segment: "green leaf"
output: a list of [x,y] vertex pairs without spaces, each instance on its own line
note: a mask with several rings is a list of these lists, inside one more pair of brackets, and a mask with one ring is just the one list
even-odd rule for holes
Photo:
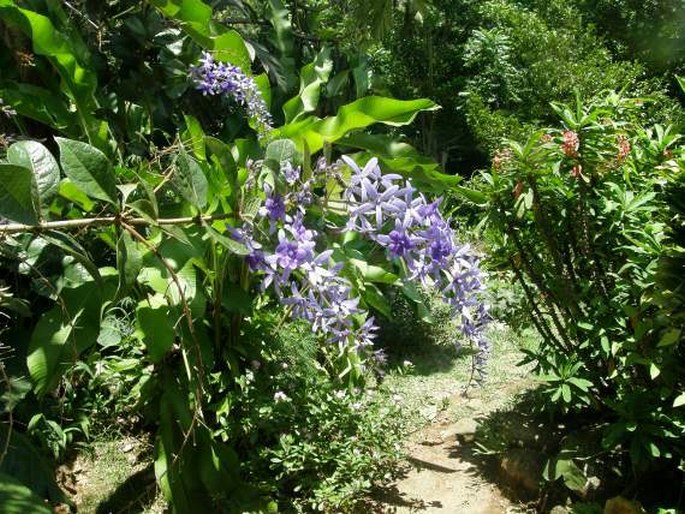
[[379,266],[371,265],[364,261],[358,259],[350,258],[349,261],[359,272],[366,281],[372,282],[392,284],[396,283],[398,279],[397,275],[388,271],[384,268]]
[[650,376],[652,380],[656,379],[661,373],[661,371],[657,365],[653,362],[649,364],[649,370]]
[[189,140],[188,142],[192,149],[194,155],[201,160],[206,160],[205,143],[204,141],[205,135],[199,120],[191,115],[184,115],[184,119],[186,124],[186,136]]
[[173,183],[185,200],[198,209],[202,209],[206,206],[208,197],[208,181],[202,169],[195,159],[189,155],[184,149],[181,149],[178,154],[174,162],[175,170],[172,179]]
[[60,150],[60,161],[63,171],[75,186],[92,198],[109,202],[113,206],[118,206],[116,184],[113,169],[107,157],[99,150],[89,144],[74,140],[57,137],[55,138]]
[[0,97],[20,115],[33,119],[63,132],[73,131],[74,127],[78,128],[78,121],[74,113],[70,111],[66,100],[53,91],[33,85],[11,81],[1,81],[0,86]]
[[159,362],[172,347],[176,336],[174,325],[176,321],[171,314],[170,310],[165,298],[160,294],[155,294],[140,302],[136,309],[136,319],[138,330],[137,334],[144,343],[151,361],[154,362]]
[[39,202],[37,189],[31,169],[11,164],[0,163],[0,216],[16,222],[33,225],[39,222]]
[[117,266],[119,277],[119,286],[118,288],[120,295],[133,286],[142,267],[142,256],[140,250],[127,231],[123,231],[117,243],[116,255],[117,259]]
[[73,288],[64,288],[61,293],[61,301],[39,319],[30,339],[27,360],[27,367],[37,395],[41,397],[54,388],[67,364],[74,361],[80,353],[96,342],[99,333],[101,297],[101,291],[95,282],[90,281]]
[[673,407],[676,408],[685,405],[685,393],[682,393],[676,397],[673,403]]
[[210,226],[205,224],[206,231],[211,240],[227,249],[230,252],[236,255],[246,256],[250,254],[250,250],[245,245],[225,236]]
[[418,113],[424,111],[433,111],[439,108],[435,103],[427,99],[409,100],[403,100],[374,96],[369,96],[345,105],[339,109],[337,115],[321,119],[311,116],[285,125],[278,129],[274,129],[274,137],[293,139],[299,151],[303,151],[304,143],[308,145],[310,151],[314,153],[322,149],[325,142],[332,143],[353,131],[365,128],[376,123],[381,123],[393,126],[401,126],[411,123]]
[[97,83],[94,67],[90,63],[82,64],[82,59],[89,59],[88,55],[83,51],[83,47],[77,49],[78,44],[74,44],[68,38],[65,32],[59,31],[48,17],[27,9],[19,8],[13,0],[0,0],[0,18],[10,24],[18,27],[32,41],[32,47],[35,54],[45,56],[59,73],[65,88],[70,94],[74,101],[79,120],[92,143],[102,148],[106,147],[107,133],[107,124],[95,118],[92,114],[98,106],[94,99]]
[[[43,501],[48,500],[53,503],[67,503],[68,501],[65,495],[56,483],[54,470],[52,464],[43,452],[25,435],[15,429],[10,432],[7,424],[3,422],[0,426],[0,441],[6,441],[11,436],[6,454],[0,465],[0,473],[5,476],[9,475],[26,486]],[[0,512],[7,512],[3,508],[1,499],[0,502]],[[0,477],[0,483],[4,481]]]
[[218,60],[227,61],[238,66],[247,74],[250,70],[250,56],[244,41],[238,32],[216,23],[212,20],[212,7],[201,0],[149,0],[150,3],[166,16],[180,22],[182,29],[203,48],[213,51]]
[[297,153],[297,150],[294,143],[288,139],[278,139],[269,143],[265,151],[264,164],[275,173],[279,173],[282,164],[286,162],[293,162]]
[[390,304],[386,297],[382,293],[378,287],[372,284],[366,284],[363,291],[362,296],[363,301],[369,306],[379,312],[388,319],[392,318],[392,309]]
[[68,178],[64,178],[60,183],[59,190],[59,195],[73,203],[86,212],[90,212],[95,207],[96,203],[92,200],[82,191]]
[[69,255],[82,265],[87,270],[97,283],[101,283],[102,278],[97,267],[90,257],[86,249],[75,239],[65,232],[53,231],[44,231],[39,238],[44,240],[49,244],[56,246]]
[[685,92],[685,77],[676,76],[676,79],[682,91]]
[[285,122],[288,123],[299,120],[304,114],[315,111],[319,101],[321,88],[328,80],[333,67],[330,48],[324,47],[317,55],[314,61],[304,66],[301,71],[300,76],[300,89],[298,95],[287,101],[283,106],[283,111],[285,115]]
[[13,477],[5,474],[0,474],[0,512],[7,514],[51,514],[52,510],[44,501],[27,487]]
[[59,187],[60,175],[59,165],[55,159],[45,146],[35,141],[20,141],[10,146],[7,152],[7,160],[12,164],[30,169],[32,171],[37,187],[40,200],[43,206],[47,206],[52,198],[57,192]]
[[660,347],[670,346],[676,343],[680,340],[681,336],[681,330],[673,328],[665,332],[662,337],[661,337],[657,346]]

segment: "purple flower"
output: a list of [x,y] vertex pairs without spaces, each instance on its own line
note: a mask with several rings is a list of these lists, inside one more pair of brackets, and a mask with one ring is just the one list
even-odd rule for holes
[[259,134],[263,134],[271,130],[271,116],[254,79],[248,76],[238,67],[227,63],[215,62],[211,54],[204,52],[197,66],[191,67],[190,74],[197,84],[197,88],[205,95],[228,95],[245,108],[250,118],[254,120]]

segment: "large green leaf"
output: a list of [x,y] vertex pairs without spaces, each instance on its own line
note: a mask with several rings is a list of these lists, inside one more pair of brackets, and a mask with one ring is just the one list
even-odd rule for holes
[[33,174],[30,169],[12,164],[0,163],[0,216],[16,222],[31,224],[39,223],[39,208],[38,193]]
[[5,474],[0,474],[0,511],[4,514],[51,514],[52,510],[44,501],[27,487],[13,477]]
[[63,171],[76,186],[89,196],[96,199],[106,201],[117,207],[117,191],[113,169],[111,164],[105,155],[99,150],[89,144],[74,140],[57,137],[55,138],[60,150],[60,161]]
[[97,107],[94,97],[97,85],[96,75],[93,67],[89,64],[82,64],[80,60],[85,57],[83,51],[76,50],[65,34],[57,29],[49,18],[36,12],[19,7],[14,0],[0,0],[0,18],[8,23],[16,26],[31,39],[34,53],[46,57],[56,69],[62,79],[64,86],[73,99],[80,120],[91,142],[104,149],[106,142],[108,129],[106,123],[95,118],[92,114]]
[[[53,467],[49,461],[39,448],[35,446],[31,440],[22,433],[15,430],[10,431],[7,425],[3,423],[0,426],[0,441],[5,441],[11,436],[10,442],[7,453],[0,464],[0,474],[10,476],[19,481],[26,486],[38,497],[42,500],[47,499],[54,503],[67,503],[65,495],[56,483]],[[0,512],[4,513],[2,501],[0,499]]]
[[298,95],[286,102],[283,107],[286,124],[302,118],[303,115],[315,111],[319,101],[321,88],[328,80],[333,67],[330,48],[324,47],[317,55],[314,61],[304,66],[301,71],[300,78],[300,89]]
[[59,186],[60,174],[59,165],[53,156],[46,147],[35,141],[20,141],[10,146],[7,152],[7,158],[10,163],[27,168],[32,170],[41,202],[45,206],[47,206],[52,197],[57,193]]
[[213,52],[216,59],[229,62],[240,67],[244,72],[249,73],[251,60],[249,53],[244,41],[238,32],[216,23],[212,20],[212,7],[200,0],[147,0],[164,15],[179,22],[184,31],[190,35],[200,46]]
[[80,353],[96,342],[99,333],[100,317],[100,308],[102,304],[102,292],[95,281],[88,281],[74,288],[65,288],[61,291],[58,303],[40,318],[30,339],[27,360],[27,367],[37,395],[41,397],[55,387],[67,365],[77,359]]
[[137,335],[145,344],[149,357],[152,362],[159,362],[172,347],[176,334],[174,326],[176,320],[172,317],[169,306],[167,304],[165,297],[160,294],[155,294],[140,302],[136,309]]
[[274,137],[292,139],[297,145],[299,150],[303,152],[305,143],[312,153],[322,149],[324,144],[335,142],[353,131],[363,129],[377,123],[381,123],[393,126],[401,126],[412,122],[418,112],[435,110],[439,108],[435,103],[427,99],[407,100],[409,101],[373,96],[369,96],[358,100],[341,107],[336,115],[322,119],[311,116],[285,125],[274,131]]

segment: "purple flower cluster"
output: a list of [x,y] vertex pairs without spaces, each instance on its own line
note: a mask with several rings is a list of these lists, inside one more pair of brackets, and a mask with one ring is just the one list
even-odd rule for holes
[[[313,202],[315,183],[323,172],[339,178],[339,166],[317,165],[311,178],[303,180],[300,169],[283,162],[280,172],[289,190],[283,194],[267,182],[261,186],[266,198],[253,221],[230,231],[233,237],[247,246],[250,251],[247,261],[252,271],[262,274],[262,289],[271,287],[282,304],[290,308],[293,316],[310,322],[313,330],[323,333],[330,342],[359,350],[372,347],[376,329],[373,318],[367,319],[347,279],[340,275],[342,264],[333,264],[331,250],[317,251],[317,242],[322,234],[305,225],[306,208]],[[385,249],[389,258],[399,264],[406,278],[438,290],[462,322],[462,331],[478,348],[473,368],[481,370],[489,352],[489,344],[482,331],[488,318],[487,309],[477,298],[483,287],[477,257],[469,246],[456,243],[453,230],[439,211],[440,200],[431,203],[399,175],[381,173],[377,159],[372,159],[362,168],[349,158],[343,157],[344,161],[353,171],[343,195],[348,206],[349,220],[343,230],[359,232]],[[258,233],[258,227],[268,226],[268,230]]]
[[[376,328],[373,318],[366,319],[366,313],[359,306],[359,298],[353,297],[351,284],[339,274],[343,264],[334,265],[331,258],[332,250],[316,251],[318,232],[304,225],[305,208],[312,203],[313,197],[311,192],[315,178],[302,181],[300,169],[284,162],[281,172],[292,190],[284,195],[277,192],[268,183],[264,183],[265,202],[259,210],[253,223],[244,223],[242,228],[230,230],[232,237],[247,246],[250,251],[247,260],[251,270],[262,275],[262,289],[272,287],[281,304],[289,307],[293,317],[309,321],[313,331],[323,334],[329,342],[338,344],[342,348],[351,345],[355,351],[372,346]],[[261,244],[256,241],[255,227],[263,220],[269,223],[269,233],[260,235],[271,244]],[[273,247],[272,251],[267,251],[266,246]]]
[[469,245],[458,245],[448,221],[443,218],[439,210],[440,200],[430,202],[398,174],[382,174],[376,158],[370,159],[362,169],[349,157],[342,158],[353,171],[344,195],[348,203],[349,220],[345,229],[361,232],[387,250],[389,258],[400,262],[408,270],[410,279],[416,280],[426,287],[437,288],[444,299],[462,319],[462,332],[478,346],[476,362],[484,363],[490,348],[482,330],[488,318],[486,306],[480,302],[478,297],[483,288],[481,271],[478,266],[479,260]]
[[272,127],[272,118],[253,78],[249,77],[238,66],[220,62],[216,62],[210,53],[204,52],[198,66],[191,67],[191,77],[196,81],[198,90],[202,91],[204,95],[228,95],[245,108],[250,118],[256,123],[256,127],[259,134],[266,134]]

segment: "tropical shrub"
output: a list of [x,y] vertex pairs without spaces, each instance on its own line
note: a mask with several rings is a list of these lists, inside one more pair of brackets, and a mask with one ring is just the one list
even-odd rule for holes
[[[679,216],[668,215],[669,201],[675,210],[679,204],[672,195],[682,180],[685,164],[680,137],[667,127],[642,127],[638,114],[642,102],[613,94],[588,106],[553,104],[562,127],[535,131],[523,143],[511,142],[497,153],[491,169],[481,175],[493,263],[513,271],[526,296],[531,320],[543,338],[539,348],[529,352],[528,361],[534,362],[549,400],[544,409],[557,413],[589,416],[589,423],[604,423],[603,450],[627,456],[636,472],[669,461],[676,465],[683,457],[683,370],[682,303],[678,298],[683,276],[664,282],[663,266],[678,253]],[[671,240],[666,238],[666,223],[672,224]],[[565,459],[563,466],[577,465]]]

